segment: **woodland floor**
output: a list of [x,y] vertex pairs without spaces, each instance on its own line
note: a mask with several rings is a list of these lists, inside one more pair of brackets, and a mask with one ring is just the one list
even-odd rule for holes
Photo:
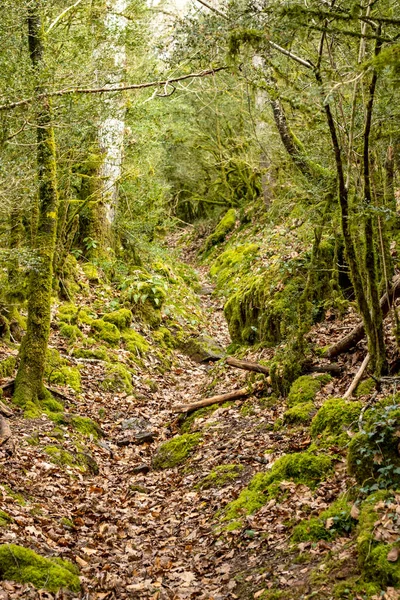
[[[288,493],[278,502],[272,500],[261,510],[247,519],[242,529],[216,536],[215,529],[219,522],[216,513],[237,495],[255,473],[266,469],[268,463],[285,453],[303,450],[310,444],[308,429],[299,427],[274,431],[272,426],[285,410],[284,403],[270,406],[267,398],[238,401],[195,422],[196,430],[201,431],[203,440],[189,459],[179,467],[160,471],[151,469],[152,458],[161,442],[180,432],[177,415],[170,410],[174,404],[193,402],[206,396],[242,387],[249,375],[220,364],[197,364],[178,352],[172,369],[162,376],[155,373],[150,355],[133,377],[134,395],[106,393],[99,386],[103,367],[101,362],[85,362],[82,373],[83,394],[69,395],[65,410],[97,419],[106,435],[101,445],[93,440],[84,443],[100,468],[98,474],[82,474],[74,468],[55,466],[42,449],[54,442],[54,424],[46,416],[27,421],[16,408],[10,423],[13,433],[12,441],[0,448],[0,508],[14,516],[14,523],[0,530],[0,543],[13,543],[30,547],[43,554],[67,558],[79,565],[83,590],[81,598],[105,600],[131,598],[216,600],[258,598],[274,585],[285,592],[282,598],[330,598],[330,584],[318,575],[329,569],[331,581],[340,581],[357,572],[353,543],[347,538],[293,547],[289,540],[293,525],[311,514],[318,514],[351,483],[346,476],[344,459],[337,452],[335,474],[312,492],[307,487],[288,482],[281,484]],[[203,286],[201,301],[208,315],[207,332],[225,348],[230,341],[222,309],[222,301],[212,295],[206,267],[196,267]],[[196,486],[216,465],[239,464],[244,466],[240,479],[222,487],[199,490]],[[71,597],[63,591],[56,595],[11,582],[0,582],[0,599]],[[154,442],[140,445],[129,443],[123,421],[138,418],[155,437]],[[352,354],[349,372],[341,381],[335,380],[320,395],[334,395],[345,390],[362,356],[359,350]],[[327,321],[313,331],[323,345],[344,333]],[[65,352],[62,341],[53,330],[51,345]],[[68,450],[70,442],[68,433],[58,443]],[[351,314],[341,328],[347,328],[355,318]],[[105,409],[104,417],[99,419],[99,408]],[[334,566],[327,567],[330,557],[334,557]],[[265,349],[262,358],[269,356]],[[190,254],[183,259],[192,260]]]

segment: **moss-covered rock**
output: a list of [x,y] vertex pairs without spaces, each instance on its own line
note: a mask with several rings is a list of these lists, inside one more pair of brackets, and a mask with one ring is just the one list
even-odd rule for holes
[[182,351],[190,357],[193,361],[200,363],[210,361],[215,361],[221,359],[224,355],[223,349],[217,344],[213,338],[203,333],[201,336],[191,338],[181,345]]
[[108,313],[103,316],[103,320],[113,324],[121,331],[130,327],[133,317],[131,310],[124,308]]
[[356,397],[360,397],[366,395],[370,395],[376,388],[376,383],[373,378],[368,378],[360,383],[357,387],[356,392]]
[[0,378],[5,378],[10,377],[13,375],[16,365],[16,357],[12,356],[10,356],[0,361]]
[[286,455],[278,459],[273,465],[269,472],[262,472],[255,475],[248,486],[241,493],[237,499],[227,505],[224,511],[223,518],[224,521],[236,521],[245,515],[254,513],[266,503],[270,497],[276,494],[277,486],[281,481],[290,480],[296,483],[302,483],[313,488],[331,472],[332,468],[332,458],[325,455],[314,455],[308,452]]
[[140,334],[132,329],[128,329],[122,332],[122,338],[126,349],[130,352],[135,356],[141,356],[146,354],[149,350],[150,346],[146,339]]
[[224,465],[220,465],[216,467],[203,479],[195,486],[199,489],[220,488],[225,486],[231,483],[240,477],[244,469],[243,465],[237,464],[228,464]]
[[60,385],[70,386],[74,391],[81,391],[81,383],[80,372],[77,367],[69,366],[67,359],[62,358],[55,348],[48,348],[46,354],[45,372],[44,374],[45,380],[49,383]]
[[104,435],[102,430],[98,424],[90,418],[77,415],[73,415],[70,419],[71,426],[84,435],[89,437],[91,436],[96,440],[100,438]]
[[78,307],[71,303],[66,303],[61,305],[58,309],[57,317],[59,322],[71,325],[76,325],[78,317],[78,311],[79,311]]
[[133,388],[132,385],[132,377],[130,372],[126,366],[121,363],[113,363],[106,366],[106,376],[101,383],[102,388],[107,391],[124,392],[131,393]]
[[72,355],[77,358],[90,359],[94,359],[99,360],[108,361],[108,352],[107,348],[103,346],[91,348],[77,348],[73,350]]
[[400,586],[400,560],[392,562],[387,559],[390,550],[397,545],[397,540],[390,542],[385,541],[379,530],[380,519],[385,518],[384,530],[398,528],[396,509],[399,503],[393,499],[393,493],[386,491],[380,491],[370,496],[362,505],[357,533],[357,545],[359,561],[365,580],[378,583],[382,586]]
[[330,540],[339,535],[347,535],[355,526],[356,522],[351,516],[351,506],[344,496],[335,501],[328,509],[324,511],[317,517],[302,521],[294,528],[292,536],[292,541],[297,542],[326,540]]
[[75,343],[78,339],[82,339],[83,335],[79,328],[75,325],[64,323],[62,323],[60,327],[60,335],[68,340],[72,343]]
[[79,572],[76,566],[67,561],[56,558],[46,558],[29,549],[12,544],[5,544],[0,546],[0,579],[15,581],[19,583],[30,583],[39,589],[46,589],[51,592],[56,592],[61,589],[68,589],[75,593],[79,593],[80,589]]
[[49,445],[44,447],[44,451],[48,456],[50,461],[57,465],[71,467],[83,472],[89,471],[97,475],[99,469],[93,458],[85,452],[78,451],[73,453],[66,450],[61,447]]
[[196,446],[201,442],[201,433],[194,433],[192,434],[185,434],[175,437],[159,446],[153,460],[153,467],[157,469],[163,469],[172,468],[184,462],[193,451]]
[[93,332],[96,339],[101,340],[106,342],[112,346],[116,346],[119,344],[121,335],[119,329],[112,323],[108,322],[103,319],[96,319],[91,322],[91,328]]
[[207,238],[204,244],[203,251],[207,252],[214,246],[218,244],[223,242],[228,234],[234,229],[236,222],[237,215],[236,210],[232,208],[228,210],[218,224],[216,228],[212,234]]
[[82,264],[82,269],[88,280],[92,283],[99,283],[101,278],[100,277],[99,272],[97,268],[94,264],[90,263],[86,263]]
[[318,376],[305,375],[298,378],[291,386],[288,397],[288,406],[294,406],[298,404],[310,402],[314,400],[319,390],[327,383],[331,380],[331,376],[327,374],[317,375]]
[[13,519],[9,514],[2,510],[0,510],[0,527],[5,527],[9,525],[9,524],[13,522]]
[[345,400],[341,398],[332,398],[326,400],[313,419],[310,431],[313,438],[319,437],[331,443],[341,446],[346,444],[350,441],[350,437],[345,432],[351,428],[355,429],[362,406],[360,402]]
[[289,424],[306,424],[310,422],[315,409],[313,402],[308,402],[295,405],[286,411],[283,416],[284,423]]
[[259,244],[246,244],[227,249],[218,257],[212,265],[210,271],[211,276],[216,278],[217,285],[217,289],[223,291],[225,294],[233,289],[235,284],[236,276],[240,276],[243,271],[247,271],[259,248]]

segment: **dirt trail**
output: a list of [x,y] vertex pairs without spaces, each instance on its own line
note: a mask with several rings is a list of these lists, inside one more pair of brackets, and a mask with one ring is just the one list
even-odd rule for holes
[[[82,372],[84,393],[68,402],[65,410],[98,419],[100,409],[106,412],[100,424],[106,433],[105,444],[85,443],[99,466],[99,474],[82,475],[74,468],[59,467],[49,462],[44,447],[57,443],[76,452],[73,438],[54,439],[54,424],[45,417],[28,421],[17,416],[11,420],[15,435],[12,447],[0,447],[0,508],[9,511],[16,520],[8,528],[0,528],[1,542],[22,544],[48,555],[55,555],[72,560],[80,566],[84,591],[80,597],[92,600],[135,598],[161,600],[184,599],[217,600],[252,597],[257,590],[269,587],[268,581],[281,579],[289,585],[298,580],[297,565],[287,566],[283,556],[288,528],[281,523],[295,510],[296,518],[302,518],[312,508],[323,509],[335,482],[322,486],[319,497],[307,492],[300,507],[296,505],[295,485],[287,500],[278,506],[273,502],[255,516],[247,518],[244,528],[219,537],[215,535],[216,513],[234,498],[255,472],[267,468],[265,464],[281,453],[305,447],[302,434],[288,435],[272,431],[281,409],[253,402],[237,403],[197,420],[195,429],[202,433],[202,442],[187,462],[178,468],[157,471],[151,468],[152,459],[160,443],[180,432],[171,406],[242,386],[247,374],[217,366],[196,364],[184,355],[177,355],[176,367],[163,375],[133,374],[135,396],[105,393],[97,385],[101,371],[101,366],[86,363]],[[210,284],[206,269],[198,268],[202,286],[201,301],[208,315],[207,330],[223,347],[230,342],[220,300],[210,294]],[[200,490],[196,485],[216,466],[231,463],[243,465],[240,480],[226,482],[224,486]],[[155,442],[141,445],[126,442],[126,419],[136,419],[155,435]],[[3,598],[47,598],[28,586],[2,582]],[[22,494],[23,505],[16,504],[15,493]]]

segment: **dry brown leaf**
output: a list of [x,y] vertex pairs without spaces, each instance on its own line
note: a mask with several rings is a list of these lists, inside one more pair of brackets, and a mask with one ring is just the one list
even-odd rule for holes
[[387,560],[390,562],[394,562],[393,563],[397,561],[399,557],[399,551],[398,547],[394,546],[395,547],[392,547],[387,556]]

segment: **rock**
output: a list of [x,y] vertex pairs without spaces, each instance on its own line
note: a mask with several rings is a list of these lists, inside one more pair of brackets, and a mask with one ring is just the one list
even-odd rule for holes
[[225,353],[215,340],[206,334],[204,334],[195,338],[190,338],[182,347],[182,351],[194,361],[200,363],[210,361],[217,361],[224,357]]
[[132,473],[137,474],[137,473],[141,473],[145,474],[149,472],[150,470],[150,469],[149,465],[142,463],[144,464],[140,464],[132,468]]
[[150,422],[142,418],[138,418],[136,417],[134,418],[125,419],[125,420],[121,422],[121,428],[124,430],[133,430],[139,432],[147,431],[150,425]]
[[154,440],[154,434],[146,431],[134,433],[122,439],[116,441],[117,446],[121,447],[133,444],[137,445],[145,443],[152,443]]
[[205,285],[200,289],[199,294],[201,296],[213,295],[212,294],[214,290],[214,287]]

